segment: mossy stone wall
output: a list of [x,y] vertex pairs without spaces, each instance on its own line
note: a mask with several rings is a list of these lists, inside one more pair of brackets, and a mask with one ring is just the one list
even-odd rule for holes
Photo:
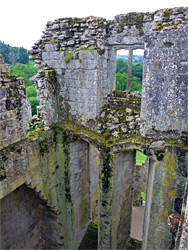
[[[174,248],[175,239],[170,230],[168,226],[168,216],[174,213],[180,213],[184,194],[184,190],[186,182],[187,172],[185,160],[185,151],[184,153],[175,148],[166,147],[164,156],[163,160],[153,162],[153,167],[149,168],[149,171],[153,171],[152,178],[149,173],[149,177],[152,181],[152,186],[148,185],[147,195],[148,193],[147,202],[149,207],[150,213],[147,213],[145,219],[145,223],[148,224],[148,229],[145,228],[144,241],[144,247],[147,249],[170,249]],[[145,241],[145,237],[147,237],[147,241]]]

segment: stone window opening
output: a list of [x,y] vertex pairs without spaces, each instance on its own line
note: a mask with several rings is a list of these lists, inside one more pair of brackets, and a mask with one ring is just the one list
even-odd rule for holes
[[141,94],[142,88],[142,84],[143,64],[143,58],[144,50],[142,49],[134,49],[131,48],[127,49],[121,49],[117,50],[116,63],[116,90],[121,91],[125,91],[140,92]]
[[131,238],[135,239],[142,244],[143,238],[143,231],[144,217],[146,202],[146,194],[148,178],[149,158],[141,152],[138,150],[136,150],[136,167],[134,172],[134,176],[133,197],[133,202],[131,220]]

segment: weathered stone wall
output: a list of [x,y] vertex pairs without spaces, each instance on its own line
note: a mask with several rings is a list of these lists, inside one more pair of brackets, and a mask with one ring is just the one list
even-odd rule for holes
[[99,205],[99,185],[98,181],[99,171],[99,154],[98,150],[94,146],[90,144],[89,147],[89,152],[90,152],[89,156],[90,178],[90,192],[91,198],[90,196],[91,202],[90,200],[91,205],[91,209],[90,214],[91,212],[91,217],[92,221],[98,223],[98,217],[99,211],[98,213]]
[[1,220],[1,241],[0,243],[1,249],[42,249],[56,249],[56,248],[60,249],[61,247],[57,242],[56,236],[58,235],[58,228],[57,215],[46,205],[44,201],[37,197],[35,191],[23,185],[2,199],[0,200]]
[[[115,89],[116,50],[121,49],[133,49],[144,48],[144,44],[148,35],[152,32],[172,30],[176,29],[181,30],[185,30],[187,26],[187,13],[186,8],[173,8],[175,9],[161,10],[150,13],[132,13],[116,16],[114,20],[108,21],[102,18],[92,17],[82,18],[67,18],[55,20],[54,22],[48,22],[43,36],[33,47],[31,51],[31,58],[35,60],[36,66],[45,70],[46,65],[55,69],[57,78],[56,85],[57,95],[51,95],[47,98],[39,94],[39,99],[43,102],[49,103],[49,107],[52,107],[53,113],[49,109],[49,114],[54,113],[58,114],[58,120],[75,119],[78,123],[89,126],[93,125],[93,121],[99,113],[100,109],[103,105],[107,96]],[[44,120],[45,124],[50,124],[55,121],[57,117],[49,118],[43,114],[42,117]],[[57,108],[53,105],[57,102]]]
[[24,84],[24,79],[13,76],[10,75],[10,69],[9,65],[5,64],[2,56],[0,54],[0,149],[18,141],[24,138],[26,134],[26,130],[28,129],[29,125],[29,120],[31,112],[29,103],[26,98],[26,90]]
[[[73,54],[72,51],[64,53],[58,50],[58,46],[55,44],[45,44],[45,50],[42,54],[42,62],[55,70],[55,75],[49,76],[52,71],[44,69],[43,71],[39,71],[38,75],[32,79],[38,83],[36,83],[38,95],[41,102],[40,108],[41,112],[40,113],[46,125],[50,125],[58,119],[58,121],[76,118],[78,122],[86,125],[88,120],[94,119],[99,113],[101,107],[104,103],[103,98],[111,93],[114,88],[115,78],[115,62],[116,64],[114,53],[112,58],[112,52],[107,50],[101,55],[95,50],[81,50]],[[113,64],[113,72],[108,70],[110,68],[108,64]]]
[[133,173],[135,169],[135,150],[122,152],[115,154],[114,161],[115,161],[113,181],[114,183],[113,197],[112,204],[112,217],[114,221],[112,228],[112,236],[111,249],[121,249],[125,247],[130,234],[131,222],[132,204],[133,192]]
[[75,234],[74,238],[75,244],[74,242],[74,247],[78,247],[83,237],[90,222],[90,197],[89,186],[90,182],[89,173],[89,146],[87,142],[81,141],[78,141],[70,143],[70,171],[71,175],[70,182],[70,193],[72,202],[72,206],[74,219],[74,234]]
[[[119,248],[124,248],[129,237],[132,196],[131,179],[135,165],[135,150],[143,150],[150,159],[149,177],[145,221],[143,249],[168,249],[173,246],[172,234],[167,226],[168,215],[180,208],[187,171],[185,164],[185,154],[187,146],[187,134],[180,134],[187,131],[187,29],[188,13],[187,8],[176,8],[169,10],[162,10],[151,13],[134,13],[116,16],[114,21],[110,21],[100,18],[91,17],[80,19],[65,18],[56,20],[48,23],[42,39],[35,44],[31,53],[36,65],[42,69],[35,78],[40,104],[38,111],[46,127],[36,129],[27,133],[29,112],[22,80],[8,74],[9,68],[0,61],[1,84],[0,88],[1,114],[2,120],[0,134],[2,138],[0,146],[1,186],[1,200],[8,199],[8,195],[25,183],[35,190],[58,217],[55,223],[46,223],[46,228],[50,235],[53,230],[58,234],[52,236],[62,248],[71,249],[77,248],[84,235],[91,220],[98,220],[98,247],[102,249]],[[110,95],[115,88],[115,74],[116,50],[122,48],[130,49],[143,48],[146,41],[144,65],[144,70],[141,137],[139,129],[140,125],[140,96],[136,94],[123,93],[119,96]],[[94,160],[97,151],[99,166]],[[45,221],[46,215],[45,211],[40,219]],[[93,150],[89,143],[98,149]],[[31,224],[36,225],[34,218]],[[159,142],[159,136],[164,138]],[[56,227],[57,220],[60,227]]]
[[174,248],[175,242],[175,238],[173,238],[171,233],[168,227],[168,216],[174,213],[179,213],[181,209],[181,206],[184,194],[184,186],[185,188],[187,174],[185,158],[185,151],[181,150],[177,148],[166,147],[165,154],[163,159],[154,161],[150,160],[148,184],[147,195],[147,204],[145,218],[144,228],[143,245],[143,249],[151,249],[155,248],[160,249],[170,249]]
[[118,140],[140,134],[140,117],[141,99],[141,95],[138,93],[128,93],[121,91],[114,91],[107,99],[107,103],[102,108],[97,120],[98,120],[97,132],[101,133],[106,140],[118,141]]
[[[4,202],[3,197],[6,197],[25,183],[37,192],[42,199],[46,201],[51,210],[58,214],[56,220],[61,226],[59,227],[56,235],[53,234],[59,244],[63,247],[72,249],[73,248],[77,248],[86,231],[87,227],[91,220],[90,215],[90,194],[89,190],[90,186],[89,159],[89,147],[88,143],[83,141],[69,142],[67,139],[66,134],[59,132],[58,134],[51,130],[44,132],[41,128],[38,133],[35,131],[29,133],[27,139],[1,150],[0,154],[5,175],[3,180],[1,182],[1,194],[2,202]],[[46,230],[52,233],[56,228],[46,222],[47,227]],[[48,213],[45,220],[48,220]],[[18,226],[22,222],[18,221]],[[13,239],[12,244],[15,243]]]
[[36,76],[35,76],[30,79],[36,82],[37,92],[38,98],[40,102],[40,106],[37,106],[37,112],[38,116],[42,118],[45,125],[45,126],[49,126],[53,123],[58,121],[58,91],[59,91],[57,83],[56,74],[55,70],[51,68],[46,66],[44,69],[39,71]]
[[188,74],[187,76],[188,68],[188,55],[187,51],[188,43],[188,30],[175,30],[177,31],[161,32],[155,33],[149,36],[146,44],[144,61],[143,84],[142,97],[141,120],[141,131],[143,135],[157,137],[171,137],[169,138],[178,137],[183,132],[188,132],[187,116],[188,112]]

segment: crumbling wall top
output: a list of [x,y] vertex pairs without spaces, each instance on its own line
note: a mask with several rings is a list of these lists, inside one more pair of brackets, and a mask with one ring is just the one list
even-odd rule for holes
[[31,58],[35,60],[36,64],[40,64],[41,56],[41,52],[45,50],[45,44],[50,43],[57,44],[57,50],[64,51],[68,49],[75,50],[86,48],[99,48],[103,49],[105,45],[113,45],[125,43],[127,42],[121,38],[127,36],[140,38],[151,32],[158,31],[163,31],[175,29],[187,29],[188,25],[188,7],[180,7],[182,8],[164,9],[153,12],[139,13],[134,12],[115,16],[114,20],[107,20],[104,18],[91,16],[84,18],[62,18],[51,21],[48,22],[41,38],[38,42],[35,43],[31,51]]

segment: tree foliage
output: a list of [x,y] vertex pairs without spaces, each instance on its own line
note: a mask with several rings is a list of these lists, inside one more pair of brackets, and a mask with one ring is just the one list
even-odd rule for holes
[[[116,72],[116,90],[118,90],[125,91],[127,87],[127,74],[128,62],[122,59],[123,58],[118,58],[120,59],[117,59]],[[143,62],[139,62],[141,63],[133,63],[132,66],[132,70],[131,87],[131,91],[141,92],[142,88],[142,76]]]
[[37,97],[37,95],[36,88],[32,85],[33,86],[29,86],[26,88],[26,92],[27,98],[33,97]]
[[22,47],[13,47],[9,45],[5,44],[5,43],[0,41],[0,54],[2,54],[4,58],[5,63],[12,64],[20,63],[25,64],[27,64],[29,60],[29,56],[26,49]]
[[31,77],[37,74],[38,71],[39,70],[34,67],[34,62],[30,61],[29,62],[26,66],[26,64],[22,64],[10,65],[11,70],[11,74],[16,75],[20,77],[24,77],[25,81],[26,91],[27,98],[30,102],[31,103],[32,115],[38,114],[37,113],[37,108],[35,108],[39,105],[39,101],[37,98],[37,94],[36,89],[33,85],[33,82],[31,81],[30,80]]
[[11,70],[11,74],[15,75],[19,77],[23,77],[25,79],[26,93],[27,99],[30,101],[31,105],[32,115],[38,114],[37,113],[37,108],[35,108],[39,105],[39,101],[37,98],[37,94],[36,89],[33,85],[33,82],[31,81],[30,80],[31,77],[37,74],[38,71],[39,70],[34,67],[34,62],[30,61],[29,62],[28,64],[21,64],[21,63],[13,65],[10,65]]
[[37,106],[38,106],[40,102],[39,101],[36,97],[31,97],[27,99],[30,101],[31,105],[32,115],[36,115],[37,113]]
[[127,73],[128,65],[128,61],[126,61],[122,59],[118,59],[116,65],[116,73],[123,73],[123,72]]
[[30,81],[30,78],[35,75],[36,75],[38,71],[39,70],[34,67],[34,62],[30,61],[29,62],[26,66],[26,64],[20,64],[10,65],[11,70],[11,74],[16,75],[20,77],[24,77],[25,81],[26,88],[27,87],[33,85],[33,82]]

